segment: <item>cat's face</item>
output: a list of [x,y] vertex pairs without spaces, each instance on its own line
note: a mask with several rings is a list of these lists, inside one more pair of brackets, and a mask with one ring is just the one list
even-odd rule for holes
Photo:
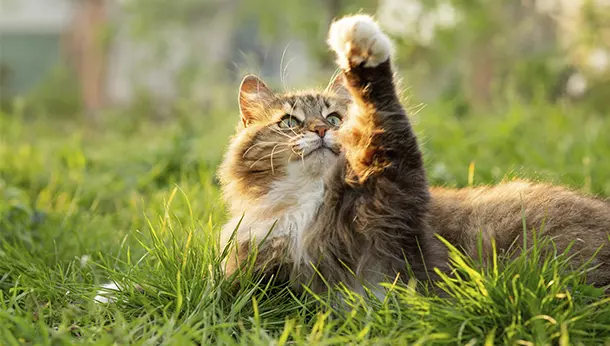
[[232,141],[221,171],[221,179],[225,185],[234,184],[236,179],[241,182],[240,191],[258,196],[267,192],[273,182],[294,174],[295,184],[301,179],[321,177],[336,161],[341,149],[337,137],[337,132],[345,118],[350,100],[343,91],[340,82],[333,83],[323,92],[306,92],[286,94],[273,93],[258,77],[247,76],[241,84],[239,96],[241,123]]

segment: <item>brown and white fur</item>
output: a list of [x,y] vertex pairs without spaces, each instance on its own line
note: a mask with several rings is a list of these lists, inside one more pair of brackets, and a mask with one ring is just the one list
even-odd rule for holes
[[[342,283],[355,290],[399,275],[403,278],[413,277],[423,281],[433,278],[433,268],[446,269],[447,251],[434,237],[437,233],[468,253],[475,254],[478,231],[483,231],[485,251],[489,251],[491,237],[496,238],[498,248],[507,249],[523,233],[522,216],[526,217],[528,227],[539,227],[544,219],[545,233],[557,237],[559,250],[575,239],[583,239],[578,247],[586,257],[608,241],[606,234],[610,229],[610,207],[607,202],[575,193],[562,188],[514,181],[500,186],[457,190],[438,188],[429,189],[417,140],[396,90],[390,58],[391,42],[370,16],[363,15],[342,18],[332,24],[327,42],[336,54],[342,74],[322,92],[274,93],[258,78],[248,75],[242,82],[239,95],[241,122],[228,150],[219,174],[225,199],[230,209],[230,220],[222,230],[221,245],[227,245],[234,233],[236,238],[226,263],[227,275],[240,269],[252,249],[258,249],[253,269],[297,286],[307,284],[316,291],[325,289],[326,284]],[[601,264],[591,281],[601,286],[610,283],[609,271],[603,267],[610,259],[610,253],[606,246],[597,258]]]

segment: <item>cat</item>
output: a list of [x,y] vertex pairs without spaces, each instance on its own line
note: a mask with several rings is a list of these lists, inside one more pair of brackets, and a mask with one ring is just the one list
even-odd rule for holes
[[431,229],[448,241],[472,256],[477,256],[477,238],[482,234],[483,255],[491,256],[493,239],[498,250],[505,252],[521,245],[524,228],[529,231],[526,241],[530,246],[533,242],[531,230],[535,229],[539,236],[551,237],[560,254],[570,247],[570,254],[574,255],[574,266],[580,266],[587,261],[591,261],[590,266],[595,268],[586,280],[591,284],[601,287],[610,285],[610,270],[606,267],[610,261],[610,202],[599,198],[583,195],[560,186],[522,181],[512,181],[493,186],[484,186],[471,188],[455,189],[436,187],[431,188],[432,199],[428,218]]
[[[245,77],[240,86],[238,98],[241,118],[219,170],[219,179],[224,198],[229,208],[230,218],[221,231],[221,246],[230,250],[223,266],[227,276],[244,269],[245,263],[253,263],[253,271],[298,289],[304,284],[317,293],[326,290],[328,285],[342,284],[358,292],[368,286],[379,292],[378,282],[397,277],[427,282],[436,280],[435,268],[447,272],[448,250],[437,238],[437,234],[472,256],[476,255],[478,234],[482,232],[484,253],[490,254],[492,237],[500,250],[508,250],[523,233],[523,216],[529,229],[543,227],[544,234],[554,237],[559,251],[576,239],[575,249],[584,261],[604,244],[596,259],[599,266],[592,273],[590,282],[600,286],[610,284],[610,272],[603,267],[610,259],[607,234],[610,230],[610,203],[559,187],[520,181],[510,182],[496,186],[461,189],[429,187],[418,141],[397,93],[391,59],[392,43],[372,17],[364,14],[344,17],[332,23],[327,42],[336,55],[341,72],[325,90],[275,94],[260,78],[250,75]],[[254,250],[257,256],[248,261]]]

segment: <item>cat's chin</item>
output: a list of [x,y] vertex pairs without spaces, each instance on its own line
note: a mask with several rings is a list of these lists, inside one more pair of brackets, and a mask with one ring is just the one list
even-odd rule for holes
[[303,157],[302,163],[305,170],[312,175],[318,175],[323,174],[337,161],[338,155],[328,147],[321,147],[312,151]]
[[321,146],[311,151],[303,156],[305,159],[312,156],[327,156],[329,155],[337,157],[339,155],[330,148],[325,146]]

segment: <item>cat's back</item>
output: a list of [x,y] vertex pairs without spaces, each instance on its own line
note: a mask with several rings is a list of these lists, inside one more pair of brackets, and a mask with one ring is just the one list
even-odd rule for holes
[[607,242],[610,231],[610,205],[608,201],[579,193],[563,187],[524,181],[511,181],[499,185],[457,189],[435,187],[430,189],[432,199],[429,222],[434,231],[452,243],[461,246],[470,253],[476,252],[476,239],[479,232],[483,231],[484,248],[490,249],[491,238],[495,238],[498,248],[506,249],[522,236],[524,219],[528,231],[535,229],[553,237],[561,251],[570,242],[575,240],[582,245],[574,245],[578,248],[595,248]]

